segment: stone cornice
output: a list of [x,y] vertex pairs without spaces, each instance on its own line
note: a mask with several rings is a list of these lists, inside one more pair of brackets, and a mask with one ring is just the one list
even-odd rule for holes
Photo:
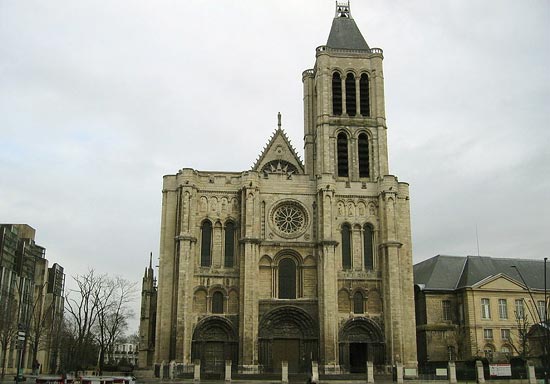
[[316,242],[296,241],[298,242],[286,241],[285,241],[263,240],[265,241],[261,241],[261,245],[266,246],[288,247],[307,247],[312,248],[316,246],[317,244]]
[[179,241],[184,241],[197,242],[197,238],[193,236],[189,235],[179,235],[174,238]]
[[238,240],[241,244],[245,244],[249,243],[254,244],[261,244],[262,242],[263,241],[259,238],[242,238]]
[[381,248],[387,248],[394,247],[398,248],[402,247],[403,243],[396,241],[389,241],[382,243],[378,246]]

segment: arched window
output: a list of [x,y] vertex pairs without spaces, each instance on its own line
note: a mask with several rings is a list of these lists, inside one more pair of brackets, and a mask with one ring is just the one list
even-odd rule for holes
[[363,302],[363,296],[361,292],[356,292],[353,297],[353,307],[354,311],[353,312],[357,314],[361,314],[364,313]]
[[279,298],[284,299],[296,299],[296,265],[294,261],[289,258],[285,258],[280,261],[278,270],[279,276],[278,282],[279,288]]
[[360,80],[360,108],[362,116],[370,116],[370,111],[369,88],[369,80],[367,74],[362,74]]
[[211,266],[211,255],[212,233],[212,225],[209,220],[205,220],[202,224],[201,229],[201,266]]
[[218,314],[222,314],[224,312],[223,309],[223,304],[224,298],[222,293],[218,291],[213,294],[212,299],[212,313]]
[[358,138],[358,147],[359,169],[359,176],[363,178],[368,178],[370,173],[369,170],[369,154],[368,137],[366,133],[361,133]]
[[337,135],[337,173],[338,177],[348,177],[348,138],[346,134],[342,132]]
[[372,227],[368,224],[365,224],[363,229],[364,239],[364,265],[366,270],[372,270],[374,266],[374,262],[373,261],[374,257],[373,246],[373,239],[374,235]]
[[349,116],[356,116],[356,93],[355,78],[353,74],[349,73],[346,77],[345,85],[346,89],[346,111]]
[[342,87],[340,74],[334,71],[332,79],[332,91],[333,113],[335,115],[342,115]]
[[226,268],[230,268],[234,266],[235,241],[235,224],[230,221],[225,224],[225,250],[224,265]]
[[341,241],[342,247],[342,265],[343,269],[351,269],[351,229],[348,223],[342,226],[342,243]]

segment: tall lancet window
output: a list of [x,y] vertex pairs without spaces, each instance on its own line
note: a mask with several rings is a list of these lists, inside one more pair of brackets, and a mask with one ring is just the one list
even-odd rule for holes
[[342,247],[342,265],[343,269],[351,269],[351,229],[349,224],[344,224],[341,231],[342,239],[341,245]]
[[336,115],[342,115],[342,86],[340,74],[334,71],[332,79],[332,92],[333,114]]
[[353,312],[356,314],[360,314],[364,313],[363,294],[360,292],[356,292],[353,297]]
[[365,224],[363,229],[364,239],[364,265],[366,270],[373,270],[374,266],[374,252],[373,248],[374,238],[374,233],[371,225]]
[[337,173],[338,177],[348,177],[348,136],[342,132],[337,135]]
[[356,116],[356,91],[355,78],[353,74],[349,73],[346,77],[345,85],[346,89],[346,111],[348,116]]
[[361,133],[358,138],[358,147],[359,169],[359,176],[362,178],[366,178],[370,176],[369,167],[369,152],[368,137],[366,133]]
[[210,266],[212,258],[211,257],[212,233],[212,225],[209,220],[205,220],[202,224],[201,229],[201,266]]
[[362,74],[360,80],[360,105],[361,115],[366,117],[370,115],[370,110],[369,87],[369,79],[367,74]]
[[279,278],[279,298],[284,299],[296,299],[296,265],[294,261],[290,258],[286,258],[281,260],[278,266]]
[[218,314],[222,314],[224,312],[223,308],[223,304],[224,298],[222,293],[218,291],[213,294],[212,299],[212,313]]
[[230,268],[234,266],[235,239],[235,225],[232,221],[228,221],[225,226],[225,250],[224,265],[226,268]]

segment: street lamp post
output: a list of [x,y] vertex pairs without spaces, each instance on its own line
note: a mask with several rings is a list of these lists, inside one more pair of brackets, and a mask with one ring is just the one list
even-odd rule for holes
[[23,381],[22,368],[22,364],[24,347],[24,343],[26,334],[21,324],[19,324],[18,329],[17,339],[17,343],[19,347],[19,352],[17,368],[16,381],[16,383]]

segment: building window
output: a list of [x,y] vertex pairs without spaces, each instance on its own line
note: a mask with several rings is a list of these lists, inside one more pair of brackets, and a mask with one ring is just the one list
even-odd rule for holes
[[484,329],[484,338],[490,340],[494,339],[493,338],[493,329]]
[[343,269],[351,269],[351,229],[348,223],[347,224],[342,225],[342,265]]
[[212,233],[212,225],[209,220],[205,220],[202,224],[201,229],[201,266],[211,266],[211,255]]
[[511,340],[510,339],[510,329],[501,329],[501,339],[505,341]]
[[212,313],[218,314],[222,314],[223,312],[223,302],[224,298],[222,293],[218,291],[213,294],[212,299]]
[[374,236],[373,229],[369,224],[365,224],[363,229],[364,229],[363,233],[364,237],[364,264],[366,270],[373,270],[374,264],[373,240]]
[[348,177],[348,136],[342,132],[337,135],[337,171],[338,177]]
[[524,308],[524,303],[523,299],[516,299],[515,302],[515,313],[516,319],[524,319],[525,315]]
[[225,228],[225,250],[224,265],[226,268],[230,268],[234,266],[235,239],[235,224],[231,221],[226,223]]
[[362,74],[360,80],[360,105],[361,115],[366,117],[370,116],[370,111],[369,88],[369,80],[367,74]]
[[490,311],[490,302],[488,298],[482,298],[481,301],[481,315],[482,319],[489,319],[491,318]]
[[502,319],[508,319],[507,304],[507,300],[505,299],[500,299],[498,300],[499,306],[499,318]]
[[355,78],[353,74],[349,73],[346,77],[345,85],[346,89],[346,111],[348,116],[356,116],[356,91]]
[[363,297],[362,293],[358,292],[357,291],[354,295],[353,299],[354,307],[354,313],[359,314],[360,314],[364,313],[363,302]]
[[279,276],[278,282],[279,290],[279,299],[296,299],[296,265],[294,261],[289,258],[285,258],[280,261],[278,270]]
[[361,133],[358,138],[358,147],[359,169],[359,176],[362,178],[368,178],[370,173],[369,170],[369,156],[368,137],[366,133]]
[[489,346],[485,346],[484,351],[485,357],[490,361],[492,361],[493,357],[494,351],[493,347]]
[[442,302],[443,320],[446,321],[450,321],[452,320],[451,309],[451,304],[450,300],[443,300]]
[[342,115],[342,86],[340,74],[338,72],[334,72],[332,79],[332,91],[333,113],[335,115]]
[[540,300],[538,301],[537,302],[537,308],[540,319],[541,322],[546,320],[546,310],[545,301],[541,300]]

